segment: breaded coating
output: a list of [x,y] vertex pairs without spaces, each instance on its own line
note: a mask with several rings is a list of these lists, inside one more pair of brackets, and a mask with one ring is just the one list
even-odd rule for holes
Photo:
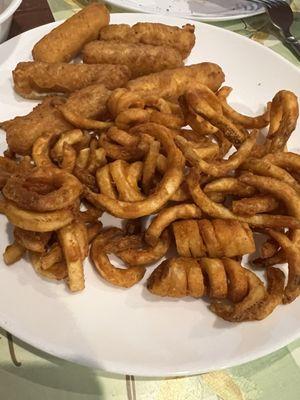
[[55,108],[63,103],[64,99],[57,97],[47,97],[28,114],[24,116],[14,118],[14,119],[0,123],[0,128],[6,132],[6,138],[9,148],[14,152],[21,155],[31,154],[31,148],[37,138],[46,133],[59,133],[71,129],[72,127],[63,117],[59,110]]
[[151,73],[174,68],[181,66],[183,64],[181,56],[179,52],[173,48],[165,46],[155,46],[138,43],[125,43],[114,41],[98,41],[89,42],[84,48],[82,54],[84,63],[95,64],[97,63],[102,64],[118,64],[127,65],[131,71],[133,77],[143,76]]
[[127,83],[126,87],[133,91],[140,91],[156,93],[163,98],[177,98],[182,95],[188,90],[193,89],[197,87],[197,83],[208,86],[214,92],[218,90],[225,78],[223,71],[217,64],[206,62],[201,63],[165,71],[155,73],[132,80]]
[[109,89],[113,89],[124,86],[130,78],[131,74],[129,69],[124,65],[103,64],[103,65],[56,63],[51,64],[42,62],[20,62],[13,72],[14,88],[17,93],[26,98],[36,99],[42,97],[41,94],[52,93],[70,93],[96,83],[102,84]]
[[107,112],[106,103],[108,99],[112,92],[103,85],[99,84],[95,84],[75,92],[71,94],[66,103],[62,105],[62,108],[67,109],[68,111],[81,116],[81,117],[86,118],[97,119],[106,115]]
[[61,62],[68,62],[78,55],[85,44],[98,38],[100,29],[107,25],[108,25],[110,19],[108,10],[104,5],[93,3],[82,10],[70,18],[46,35],[33,47],[32,53],[34,61],[41,61],[50,63]]
[[101,29],[100,34],[100,39],[109,41],[114,40],[130,43],[139,43],[162,46],[161,45],[173,47],[179,51],[184,60],[190,53],[195,43],[194,26],[189,24],[185,25],[181,28],[174,26],[170,26],[159,23],[137,23],[131,27],[125,24],[115,25],[109,25]]

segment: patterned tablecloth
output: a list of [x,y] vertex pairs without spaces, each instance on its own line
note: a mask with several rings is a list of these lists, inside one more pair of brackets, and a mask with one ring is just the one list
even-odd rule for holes
[[[268,356],[252,362],[225,370],[189,377],[167,379],[145,379],[137,377],[110,374],[80,366],[64,361],[44,353],[21,342],[9,334],[0,329],[0,400],[108,400],[112,399],[119,400],[284,400],[300,400],[300,340]],[[249,37],[264,44],[299,66],[299,62],[278,39],[275,32],[270,25],[265,15],[226,23],[214,24]],[[81,7],[80,2],[69,0],[48,0],[50,7],[56,21],[71,15]],[[296,22],[293,28],[295,35],[300,39],[300,0],[293,1],[293,7],[296,12]],[[121,12],[122,10],[111,6],[111,12]]]

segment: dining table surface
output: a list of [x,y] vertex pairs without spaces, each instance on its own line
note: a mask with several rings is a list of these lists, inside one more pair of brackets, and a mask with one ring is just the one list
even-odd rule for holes
[[[288,400],[300,400],[300,339],[269,355],[248,363],[223,370],[185,377],[152,379],[128,375],[117,375],[71,363],[55,357],[30,346],[0,328],[0,400],[97,400],[101,399],[128,400]],[[12,37],[32,28],[51,22],[68,18],[83,7],[89,1],[57,0],[24,0],[15,14],[9,36]],[[212,23],[215,25],[235,32],[265,45],[300,68],[300,63],[287,47],[283,45],[277,32],[271,24],[265,13],[254,17],[232,21]],[[294,0],[291,5],[295,16],[295,21],[292,30],[295,36],[300,40],[300,0]],[[129,11],[107,4],[112,13]]]

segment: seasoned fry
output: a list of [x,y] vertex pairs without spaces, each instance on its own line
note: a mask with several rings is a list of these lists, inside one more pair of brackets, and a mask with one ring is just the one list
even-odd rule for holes
[[154,246],[156,245],[163,231],[176,220],[183,219],[198,218],[202,215],[201,211],[198,207],[193,204],[182,204],[180,205],[163,209],[152,221],[145,233],[145,240],[149,245]]
[[94,264],[97,270],[103,279],[109,282],[114,285],[126,288],[128,288],[132,286],[142,279],[145,273],[145,268],[138,266],[131,266],[125,269],[118,268],[113,266],[110,262],[107,253],[110,251],[106,249],[106,246],[111,246],[110,241],[121,236],[122,238],[122,234],[119,229],[111,228],[98,235],[94,240],[91,247],[91,257]]
[[248,270],[245,270],[245,273],[248,279],[248,285],[249,289],[247,296],[241,301],[237,303],[233,304],[227,304],[216,302],[211,304],[210,309],[216,314],[225,320],[235,322],[249,320],[249,319],[253,320],[258,319],[256,313],[252,314],[253,310],[257,307],[263,307],[264,302],[267,297],[267,293],[261,280],[252,272]]
[[170,236],[166,229],[162,234],[156,245],[152,247],[148,246],[135,249],[136,248],[130,249],[126,249],[115,252],[118,256],[126,265],[145,266],[150,265],[161,259],[167,252],[169,248],[170,244]]
[[197,260],[190,258],[178,257],[180,258],[172,258],[164,261],[153,271],[148,280],[147,285],[148,290],[153,294],[161,296],[177,297],[191,296],[199,298],[207,295],[211,298],[219,299],[228,298],[237,303],[241,301],[247,296],[248,286],[246,271],[238,262],[228,259],[217,259],[201,258]]
[[52,234],[51,232],[37,232],[27,231],[17,227],[15,227],[14,230],[14,237],[16,242],[21,246],[26,249],[34,252],[43,253],[47,244],[51,238]]
[[49,232],[54,231],[70,223],[74,218],[73,210],[68,208],[55,211],[43,212],[36,212],[24,210],[16,206],[10,202],[6,201],[1,203],[0,208],[1,210],[12,224],[25,230],[37,232]]
[[[187,103],[192,109],[196,114],[198,114],[207,121],[222,132],[227,139],[233,144],[238,146],[242,144],[246,139],[246,132],[239,128],[227,118],[218,112],[215,108],[215,103],[211,104],[211,99],[208,100],[207,93],[210,93],[209,87],[203,86],[201,88],[191,89],[186,91],[185,96]],[[210,98],[212,96],[212,92],[210,95]]]
[[262,128],[266,127],[270,121],[270,113],[269,106],[266,112],[259,116],[255,117],[251,117],[241,114],[235,110],[228,104],[226,100],[232,89],[228,87],[224,86],[217,92],[217,96],[221,103],[223,111],[225,116],[235,123],[239,125],[249,129]]
[[60,62],[69,62],[79,53],[85,44],[98,37],[100,29],[109,24],[109,19],[110,19],[108,10],[104,5],[93,3],[68,19],[41,39],[33,48],[32,53],[34,60],[51,63]]
[[175,145],[170,131],[165,127],[152,123],[137,126],[135,132],[140,134],[145,133],[153,137],[161,143],[168,155],[167,159],[168,165],[168,169],[164,175],[159,188],[144,200],[133,202],[129,202],[113,199],[103,194],[96,194],[87,189],[85,195],[87,200],[102,207],[114,215],[120,218],[136,218],[150,214],[158,210],[167,202],[180,186],[183,178],[184,159],[181,153]]
[[255,250],[255,245],[252,233],[248,225],[237,221],[216,219],[211,220],[203,219],[196,219],[192,220],[188,219],[175,222],[172,225],[178,254],[181,256],[192,257],[199,257],[205,255],[212,257],[233,257],[246,254],[252,254]]
[[285,254],[288,264],[289,271],[287,284],[284,290],[284,296],[283,300],[285,303],[289,303],[295,300],[299,296],[300,292],[300,265],[299,261],[300,257],[300,250],[299,246],[296,242],[291,240],[284,234],[280,232],[270,229],[268,229],[267,232],[271,237],[277,241],[282,248]]
[[152,73],[163,71],[163,70],[176,68],[182,66],[182,59],[180,54],[176,49],[165,46],[155,46],[147,44],[135,43],[125,43],[114,41],[101,41],[97,41],[89,42],[83,49],[82,54],[84,63],[93,64],[118,64],[127,66],[131,73],[132,78],[134,78]]
[[215,177],[225,176],[231,171],[239,167],[249,156],[256,141],[258,131],[253,131],[236,152],[229,157],[228,160],[224,160],[211,162],[207,162],[201,158],[189,143],[182,137],[178,135],[175,139],[176,143],[182,151],[186,158],[196,167],[202,172]]
[[199,257],[204,256],[206,252],[206,248],[201,234],[200,233],[198,222],[197,220],[180,220],[172,223],[172,227],[176,245],[177,252],[180,256],[187,257]]
[[154,177],[156,166],[156,161],[159,154],[160,148],[160,142],[155,140],[151,142],[149,146],[149,150],[146,157],[144,161],[142,179],[142,186],[145,193],[148,194],[150,190],[152,182]]
[[[199,186],[199,180],[196,171],[192,170],[187,179],[190,192],[195,203],[202,210],[211,217],[224,219],[235,220],[248,223],[254,226],[273,227],[278,228],[287,227],[295,229],[300,227],[300,222],[298,218],[281,215],[262,214],[248,217],[239,216],[235,214],[222,205],[215,203],[208,198]],[[248,184],[249,182],[240,177],[241,181]],[[268,190],[272,193],[270,186]]]
[[58,231],[58,237],[62,248],[68,271],[68,283],[69,287],[72,292],[83,290],[85,285],[84,283],[83,260],[87,255],[84,249],[87,248],[87,234],[85,238],[81,235],[80,230],[78,223],[74,222],[70,224],[65,226]]
[[22,245],[17,242],[14,242],[14,243],[6,247],[6,248],[3,255],[3,259],[6,265],[10,265],[20,260],[26,251],[26,250]]
[[[18,206],[25,209],[35,211],[49,211],[60,210],[70,206],[78,199],[82,191],[82,185],[73,175],[58,169],[49,169],[35,168],[26,174],[20,175],[16,174],[11,176],[7,181],[2,191],[5,198],[13,202]],[[48,193],[43,193],[40,183],[48,185],[47,190]]]
[[206,184],[203,191],[208,195],[211,193],[220,193],[236,195],[242,197],[248,197],[253,195],[257,191],[253,187],[245,184],[241,182],[236,178],[230,177],[225,177],[223,178],[216,179]]
[[279,203],[273,196],[267,195],[262,195],[258,196],[252,197],[234,201],[232,203],[232,211],[236,214],[244,216],[250,216],[262,213],[270,212],[275,210],[279,207]]
[[270,125],[268,134],[267,139],[270,139],[271,143],[270,144],[269,152],[274,153],[279,151],[283,151],[286,144],[291,134],[295,129],[299,115],[299,108],[297,98],[294,93],[286,90],[283,90],[278,92],[275,96],[272,101],[270,113]]

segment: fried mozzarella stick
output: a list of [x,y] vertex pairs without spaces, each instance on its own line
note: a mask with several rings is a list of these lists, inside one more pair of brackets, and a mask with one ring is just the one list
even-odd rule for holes
[[109,89],[113,89],[124,86],[130,78],[131,74],[129,69],[124,65],[103,64],[103,65],[56,63],[51,64],[42,62],[20,62],[13,72],[14,90],[23,97],[33,99],[37,99],[41,98],[43,94],[56,93],[70,93],[96,83],[102,84]]
[[82,10],[70,18],[46,35],[33,47],[32,53],[34,61],[41,61],[50,63],[61,62],[70,62],[75,56],[79,54],[84,45],[89,42],[98,38],[100,29],[109,24],[109,13],[105,5],[93,3]]
[[197,87],[197,83],[209,87],[212,91],[216,92],[224,81],[225,77],[221,67],[213,63],[206,62],[202,63],[196,64],[190,66],[186,66],[170,70],[155,73],[132,80],[127,83],[126,87],[132,91],[135,91],[157,93],[159,97],[173,99],[173,98],[177,99],[191,88]]
[[56,97],[47,97],[27,115],[19,117],[15,117],[14,119],[0,123],[0,128],[6,132],[6,138],[9,148],[14,152],[21,155],[26,155],[31,153],[32,146],[37,138],[43,134],[48,133],[59,133],[71,129],[72,127],[63,117],[59,110],[56,107],[63,103],[63,99]]
[[112,92],[103,85],[101,84],[94,84],[72,93],[64,104],[60,106],[60,110],[67,121],[78,127],[85,128],[90,125],[90,119],[96,120],[105,118],[107,115],[107,110],[106,103]]
[[155,46],[138,43],[125,43],[114,41],[102,41],[99,40],[88,43],[83,50],[82,55],[84,63],[93,64],[120,64],[128,66],[132,73],[132,77],[136,77],[164,70],[178,67],[182,65],[182,59],[180,54],[176,49],[165,46]]
[[160,46],[162,45],[172,47],[176,49],[180,52],[182,58],[185,59],[190,53],[195,43],[194,26],[189,24],[185,25],[181,28],[175,26],[171,26],[159,23],[137,23],[131,27],[127,24],[109,25],[101,29],[100,34],[100,39],[109,41],[114,40],[130,43],[140,43]]

